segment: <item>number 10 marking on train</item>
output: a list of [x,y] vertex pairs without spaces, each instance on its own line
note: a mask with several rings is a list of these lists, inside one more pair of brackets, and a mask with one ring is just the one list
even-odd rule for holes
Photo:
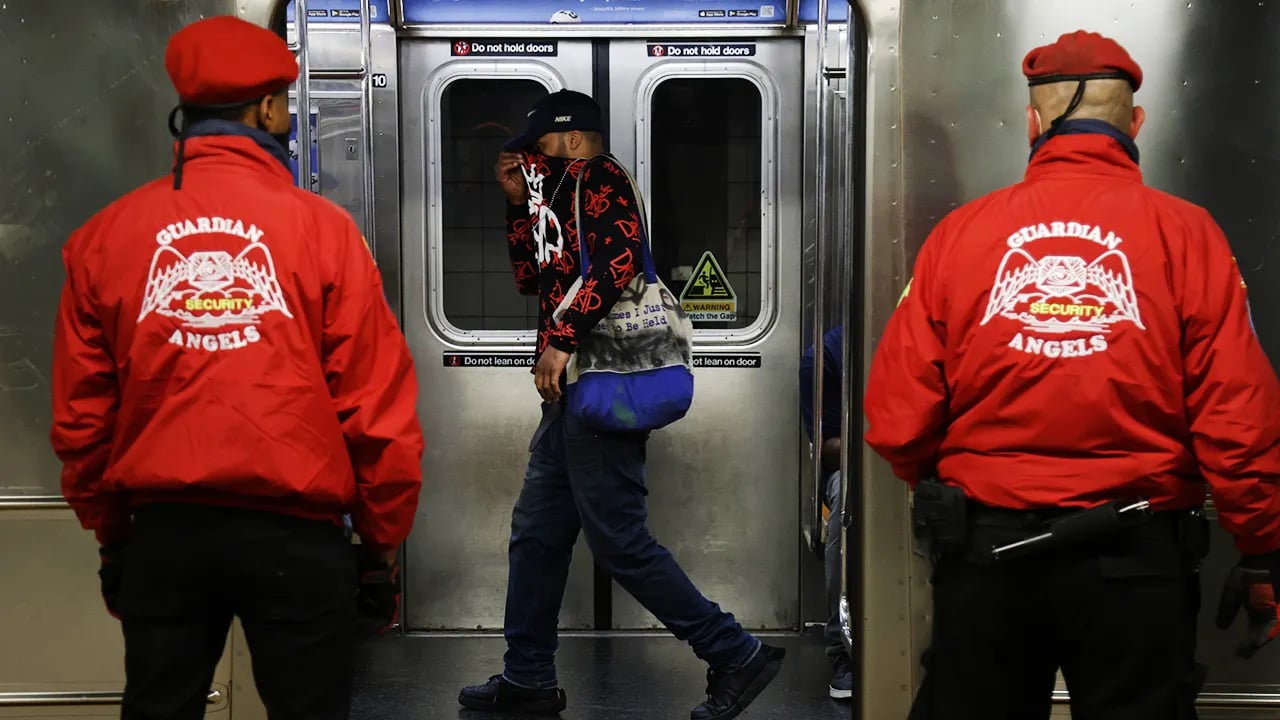
[[376,73],[371,76],[371,83],[373,88],[386,88],[388,85],[388,79],[386,74],[382,73]]

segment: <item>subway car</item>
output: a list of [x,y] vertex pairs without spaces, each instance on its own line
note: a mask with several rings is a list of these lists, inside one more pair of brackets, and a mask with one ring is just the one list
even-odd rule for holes
[[[0,5],[5,117],[0,224],[0,489],[0,718],[118,717],[123,679],[121,634],[98,597],[96,549],[60,496],[58,464],[49,447],[51,348],[64,242],[72,230],[118,195],[168,170],[171,142],[164,119],[176,102],[163,67],[164,44],[176,29],[203,16],[232,13],[273,28],[294,46],[303,75],[291,93],[297,183],[344,206],[363,229],[417,365],[425,445],[423,496],[414,532],[404,547],[401,622],[395,633],[362,643],[353,717],[460,717],[456,691],[500,667],[511,513],[538,413],[530,373],[538,307],[514,288],[492,162],[537,97],[564,87],[593,95],[605,111],[607,149],[632,169],[647,202],[656,269],[693,317],[696,400],[687,418],[652,435],[647,476],[652,529],[701,589],[749,629],[790,650],[782,672],[744,717],[905,719],[918,683],[930,625],[929,567],[912,533],[909,490],[862,442],[861,388],[879,335],[910,277],[915,252],[949,209],[1021,178],[1026,159],[1022,54],[1079,27],[1122,41],[1147,73],[1138,101],[1149,110],[1140,144],[1145,182],[1205,205],[1225,228],[1249,285],[1257,333],[1273,359],[1280,350],[1268,263],[1280,214],[1280,145],[1267,112],[1280,93],[1270,42],[1280,26],[1280,10],[1271,2],[1056,0],[388,0],[11,0]],[[702,694],[702,664],[599,568],[580,539],[560,615],[560,669],[572,719],[683,717]],[[1248,662],[1233,657],[1236,634],[1212,626],[1212,603],[1237,555],[1217,525],[1204,569],[1199,657],[1211,669],[1200,699],[1203,718],[1280,718],[1280,649],[1268,648]],[[824,509],[819,451],[805,431],[798,377],[801,356],[835,326],[846,329],[838,355],[844,498]],[[828,619],[824,572],[829,510],[838,517],[841,636],[855,659],[853,702],[830,700],[822,630]],[[209,691],[207,718],[262,720],[247,647],[236,626]],[[822,383],[814,383],[811,421],[821,424]],[[1055,715],[1068,718],[1065,683],[1058,683]]]

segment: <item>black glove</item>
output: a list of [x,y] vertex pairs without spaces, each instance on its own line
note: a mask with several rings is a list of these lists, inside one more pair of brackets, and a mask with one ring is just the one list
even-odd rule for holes
[[374,557],[366,551],[360,551],[359,556],[359,582],[357,596],[357,606],[359,614],[376,622],[376,633],[383,633],[395,627],[398,621],[398,614],[400,595],[398,562],[394,561],[389,565],[383,560]]
[[1237,646],[1236,655],[1247,660],[1280,634],[1280,610],[1275,601],[1280,594],[1276,589],[1276,583],[1280,578],[1280,556],[1272,554],[1259,556],[1243,556],[1230,573],[1223,588],[1217,613],[1216,624],[1221,630],[1230,627],[1241,608],[1245,608],[1247,620],[1247,638]]
[[123,573],[124,543],[118,543],[105,546],[99,548],[100,564],[98,574],[100,579],[101,593],[109,613],[118,620],[120,619],[117,609],[117,601],[121,588]]

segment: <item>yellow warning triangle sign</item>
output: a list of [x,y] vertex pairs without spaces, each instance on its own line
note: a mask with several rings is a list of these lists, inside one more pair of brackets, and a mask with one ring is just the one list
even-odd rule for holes
[[680,296],[680,301],[693,300],[736,300],[736,296],[728,282],[725,274],[710,251],[705,251]]

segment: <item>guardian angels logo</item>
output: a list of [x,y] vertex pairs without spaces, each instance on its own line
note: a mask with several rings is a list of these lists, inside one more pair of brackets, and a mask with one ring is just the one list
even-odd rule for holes
[[[262,316],[275,312],[293,318],[276,275],[273,257],[262,239],[264,232],[251,223],[247,226],[240,220],[203,217],[174,222],[155,235],[158,246],[151,263],[138,322],[153,314],[180,320],[187,331],[175,330],[168,341],[176,346],[213,352],[243,348],[260,340],[262,335],[257,327]],[[235,236],[248,242],[237,251],[210,249],[184,253],[174,247],[175,240],[204,235]]]
[[[1000,316],[1021,323],[1023,329],[1010,340],[1008,347],[1028,353],[1053,358],[1086,356],[1108,349],[1107,337],[1118,324],[1129,323],[1144,331],[1128,259],[1118,247],[1124,240],[1110,231],[1104,236],[1100,227],[1076,222],[1050,222],[1024,227],[1007,238],[1008,250],[1000,263],[981,326]],[[1090,260],[1069,253],[1035,255],[1023,246],[1042,238],[1079,238],[1099,245],[1103,250]],[[1088,337],[1065,337],[1078,333],[1088,333]]]

